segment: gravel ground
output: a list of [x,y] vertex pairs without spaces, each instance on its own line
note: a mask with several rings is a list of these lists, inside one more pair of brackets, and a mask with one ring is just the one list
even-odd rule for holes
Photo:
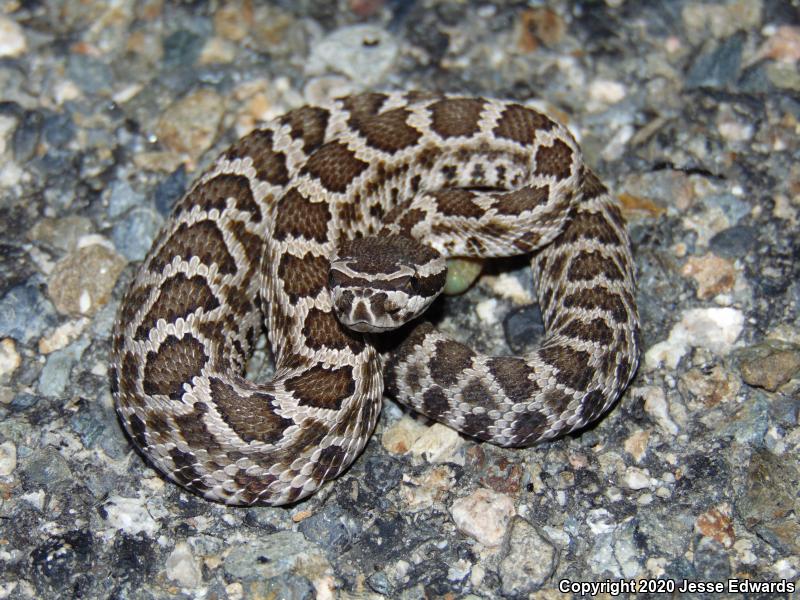
[[[740,597],[735,587],[772,582],[779,597],[800,579],[800,426],[798,420],[800,385],[800,160],[800,12],[796,1],[769,0],[532,2],[400,0],[279,1],[274,3],[59,0],[51,2],[5,0],[0,12],[0,598],[557,598],[577,593],[567,582],[637,582],[654,593],[694,582],[724,582],[722,597]],[[577,435],[525,450],[505,450],[471,441],[386,403],[376,434],[350,470],[315,496],[290,508],[235,509],[208,503],[159,478],[132,449],[115,419],[108,383],[109,334],[121,295],[176,198],[221,149],[259,123],[301,104],[362,89],[415,89],[515,98],[547,110],[572,127],[591,163],[624,202],[640,276],[639,300],[646,352],[637,376],[614,410],[597,425]],[[440,303],[441,325],[485,350],[523,352],[540,329],[529,273],[516,261],[495,264],[470,292]]]

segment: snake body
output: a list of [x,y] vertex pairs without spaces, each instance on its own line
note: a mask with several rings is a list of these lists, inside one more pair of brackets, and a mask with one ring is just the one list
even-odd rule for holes
[[[347,468],[364,446],[376,423],[384,390],[399,401],[466,434],[504,446],[524,446],[578,429],[602,415],[625,388],[637,367],[640,347],[633,261],[623,218],[602,183],[584,163],[576,142],[565,128],[543,114],[516,103],[415,93],[368,93],[335,100],[330,106],[297,108],[234,143],[197,181],[175,208],[142,264],[122,302],[113,335],[112,390],[121,423],[136,446],[171,480],[208,499],[239,505],[290,503],[304,497]],[[354,330],[383,330],[366,324],[372,317],[391,321],[400,310],[400,298],[432,300],[443,280],[440,256],[494,257],[530,253],[547,334],[541,346],[526,356],[486,357],[421,322],[383,365],[370,336]],[[275,360],[275,378],[261,385],[244,379],[243,371],[263,322]],[[360,279],[377,286],[364,301],[347,286]],[[383,251],[391,243],[411,253],[401,264]]]

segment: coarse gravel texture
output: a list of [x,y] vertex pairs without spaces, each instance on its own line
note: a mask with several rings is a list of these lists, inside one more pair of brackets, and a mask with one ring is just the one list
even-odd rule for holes
[[[627,580],[797,582],[800,575],[800,318],[800,71],[800,7],[787,0],[516,2],[461,0],[354,0],[257,3],[66,0],[50,2],[6,0],[0,11],[0,598],[559,598],[559,581]],[[572,128],[591,163],[624,202],[640,276],[639,300],[646,353],[632,386],[604,420],[577,435],[528,449],[508,450],[474,442],[386,403],[375,435],[351,469],[310,499],[288,508],[229,508],[204,501],[161,479],[132,449],[115,419],[108,383],[109,336],[120,297],[174,202],[220,150],[257,124],[297,105],[368,88],[429,90],[512,98],[548,110]],[[490,264],[477,286],[436,306],[440,326],[488,351],[520,352],[533,345],[542,328],[524,260]]]

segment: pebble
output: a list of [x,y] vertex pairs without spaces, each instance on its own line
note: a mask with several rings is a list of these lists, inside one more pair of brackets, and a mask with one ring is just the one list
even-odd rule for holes
[[520,14],[520,33],[518,41],[518,48],[524,52],[533,52],[541,45],[552,47],[558,45],[562,40],[567,30],[567,26],[563,18],[554,10],[548,7],[538,7],[525,10]]
[[435,506],[439,507],[448,496],[453,487],[454,477],[452,469],[448,466],[438,465],[425,470],[418,476],[404,475],[399,495],[410,512],[415,512],[425,510]]
[[121,496],[113,493],[108,499],[101,509],[105,520],[112,530],[111,534],[115,535],[116,530],[120,530],[132,536],[143,533],[147,536],[152,537],[157,533],[161,526],[159,522],[153,518],[146,504],[145,499],[142,494],[134,498]]
[[511,527],[505,555],[500,562],[499,569],[503,593],[511,597],[521,597],[538,589],[549,579],[555,568],[557,560],[557,551],[546,537],[540,534],[534,526],[524,519],[517,517],[513,519]]
[[685,391],[708,407],[714,406],[722,402],[734,401],[741,386],[740,380],[733,373],[719,365],[708,366],[708,364],[690,369],[679,378],[680,389]]
[[157,134],[163,144],[171,151],[185,155],[194,163],[211,146],[215,139],[225,108],[225,99],[211,89],[200,89],[190,93],[172,104],[165,110],[157,125]]
[[709,240],[709,248],[715,254],[724,258],[731,259],[736,259],[744,256],[749,253],[758,241],[758,233],[753,227],[745,225],[735,225],[717,233]]
[[690,256],[680,273],[684,276],[693,278],[697,284],[697,297],[702,300],[708,300],[720,294],[732,290],[736,280],[736,272],[733,263],[710,253],[700,257]]
[[623,483],[628,489],[635,490],[645,489],[651,487],[651,479],[647,472],[641,469],[634,467],[628,467],[623,477]]
[[537,346],[544,335],[545,330],[540,308],[538,304],[524,306],[514,309],[507,314],[503,321],[503,327],[506,341],[513,353],[521,353]]
[[443,293],[447,295],[456,295],[464,292],[477,280],[483,268],[484,261],[480,259],[458,258],[447,259],[447,277]]
[[400,419],[391,424],[383,433],[381,437],[381,445],[388,451],[393,454],[405,454],[409,452],[415,443],[422,435],[427,427],[419,421],[407,415],[403,415]]
[[454,501],[450,511],[457,528],[463,533],[473,538],[484,546],[491,547],[499,546],[503,542],[511,517],[516,513],[513,501],[508,495],[496,492],[487,488],[480,488],[471,494]]
[[655,369],[660,363],[674,369],[691,346],[705,348],[718,355],[723,356],[730,352],[744,326],[744,315],[738,309],[723,307],[689,309],[683,312],[681,319],[672,329],[667,340],[653,345],[645,354],[646,365],[651,369]]
[[17,449],[15,444],[11,440],[0,443],[0,477],[6,477],[12,474],[16,468],[17,464]]
[[244,581],[254,581],[273,578],[295,569],[302,564],[307,571],[315,563],[324,564],[324,559],[319,548],[305,539],[302,533],[291,531],[279,531],[247,544],[233,546],[223,563],[223,569],[230,577]]
[[153,194],[155,207],[161,215],[165,217],[171,212],[172,208],[179,198],[181,198],[187,189],[187,181],[185,165],[181,165],[157,184]]
[[699,515],[695,522],[695,530],[705,536],[714,539],[726,548],[732,548],[736,540],[733,527],[731,506],[728,502],[724,502]]
[[27,41],[22,27],[12,20],[6,17],[0,17],[0,57],[19,57],[27,51]]
[[115,252],[101,244],[91,244],[67,255],[56,264],[48,280],[48,294],[56,308],[61,314],[91,316],[110,299],[110,295],[119,275],[126,264],[126,260]]
[[67,460],[59,451],[52,447],[47,447],[36,451],[26,458],[22,464],[26,480],[31,487],[42,486],[49,490],[56,490],[69,482],[73,482],[73,475]]
[[399,46],[392,36],[383,28],[367,24],[357,24],[335,30],[313,47],[306,63],[306,72],[310,75],[322,75],[332,71],[345,75],[366,88],[379,84],[391,69],[398,55]]
[[66,252],[72,251],[76,249],[81,238],[93,232],[92,222],[88,218],[74,215],[69,215],[61,218],[44,218],[35,224],[28,233],[28,238],[32,241],[45,244],[52,248]]
[[42,395],[49,397],[61,397],[69,382],[72,368],[78,362],[89,343],[89,339],[81,339],[63,349],[55,351],[49,355],[39,377],[38,390]]
[[778,457],[766,450],[759,450],[754,453],[750,459],[741,495],[736,504],[737,511],[749,526],[774,543],[793,553],[800,551],[800,530],[792,534],[792,526],[797,529],[797,521],[793,516],[800,508],[800,466],[796,457],[789,453]]
[[731,573],[730,563],[728,555],[724,547],[715,540],[708,537],[701,537],[699,543],[695,546],[693,558],[693,566],[695,570],[697,578],[701,581],[726,581],[729,577]]
[[686,88],[725,88],[735,83],[741,68],[742,58],[745,36],[742,31],[731,36],[702,53],[695,59],[688,72],[685,83]]
[[800,27],[787,25],[782,25],[774,30],[774,31],[762,45],[756,53],[756,60],[766,58],[780,61],[788,63],[795,63],[800,61]]
[[361,531],[362,523],[337,505],[329,504],[320,511],[313,514],[299,523],[298,529],[307,539],[323,548],[330,554],[336,555],[346,552],[356,542]]
[[445,463],[453,463],[463,465],[465,460],[463,455],[460,451],[463,445],[463,439],[455,430],[439,423],[435,423],[425,429],[422,433],[413,443],[410,449],[411,455],[422,457],[430,464]]
[[650,431],[641,429],[633,432],[625,441],[623,445],[624,450],[633,457],[636,462],[640,462],[646,453],[648,443],[650,436]]
[[109,191],[108,196],[108,215],[112,218],[117,218],[133,207],[140,206],[145,203],[145,196],[142,192],[135,191],[127,180],[121,179],[114,182]]
[[163,65],[167,68],[179,68],[194,64],[201,53],[204,41],[203,37],[185,29],[179,29],[166,37],[163,42]]
[[55,328],[52,333],[40,339],[38,343],[38,349],[41,354],[46,355],[65,347],[74,340],[82,333],[89,323],[88,319],[83,318],[66,322]]
[[656,423],[668,434],[672,436],[677,435],[679,429],[677,425],[671,418],[663,389],[659,387],[649,386],[642,389],[641,393],[644,399],[644,409],[647,414],[651,416]]
[[740,353],[739,362],[742,378],[748,385],[764,388],[770,392],[774,392],[794,377],[800,375],[800,347],[792,344],[775,340],[769,340],[747,348]]
[[10,289],[0,300],[0,337],[11,337],[22,343],[28,343],[33,339],[41,336],[44,331],[56,321],[56,316],[51,303],[40,290],[40,287],[33,282],[29,282]]
[[5,338],[0,341],[0,381],[8,380],[13,372],[21,365],[21,358],[16,349],[16,345],[14,339],[10,338]]
[[112,231],[111,238],[116,249],[129,261],[138,261],[143,259],[147,253],[153,240],[159,231],[163,223],[163,218],[154,210],[145,206],[132,209],[122,220],[117,222]]
[[199,562],[194,556],[190,547],[186,542],[178,542],[166,560],[165,571],[168,578],[176,582],[181,586],[185,588],[197,588],[202,582],[202,572]]
[[86,94],[109,95],[113,92],[111,85],[116,79],[110,65],[104,62],[99,58],[85,54],[72,53],[68,55],[66,75]]
[[603,79],[595,79],[589,86],[588,92],[590,99],[599,105],[609,105],[618,103],[625,98],[626,94],[625,86],[620,82]]

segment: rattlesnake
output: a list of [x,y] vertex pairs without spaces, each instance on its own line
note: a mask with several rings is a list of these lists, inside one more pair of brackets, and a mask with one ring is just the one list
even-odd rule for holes
[[[624,221],[603,185],[583,162],[579,147],[566,129],[545,115],[513,102],[412,93],[366,93],[336,100],[328,107],[300,107],[246,136],[225,151],[176,206],[123,299],[113,335],[112,388],[120,421],[136,446],[169,478],[203,497],[231,504],[283,504],[301,499],[344,470],[361,451],[375,426],[384,389],[399,401],[466,434],[504,446],[524,446],[580,428],[603,414],[627,385],[637,366],[640,347],[634,268]],[[444,280],[443,256],[493,257],[530,253],[547,335],[540,348],[525,356],[486,357],[439,333],[426,323],[417,325],[383,365],[371,336],[348,329],[381,330],[422,310],[437,295]],[[264,320],[277,368],[273,380],[260,386],[243,378],[244,368]]]

